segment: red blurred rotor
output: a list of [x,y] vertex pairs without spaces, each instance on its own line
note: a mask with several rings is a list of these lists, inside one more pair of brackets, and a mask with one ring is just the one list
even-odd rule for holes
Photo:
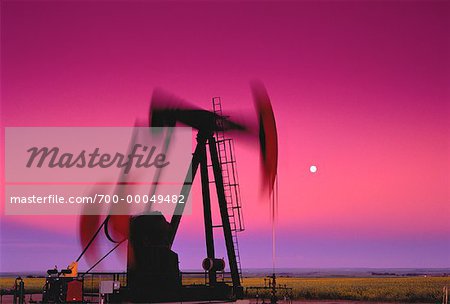
[[129,233],[129,229],[130,215],[110,215],[108,220],[105,226],[105,231],[107,236],[109,240],[115,243],[118,243],[125,239],[128,239]]
[[[82,249],[86,248],[96,232],[100,225],[100,215],[85,215],[80,215],[79,228],[79,237]],[[95,264],[100,258],[99,251],[98,240],[94,239],[90,245],[88,250],[86,251],[84,255],[88,264],[91,265]]]
[[277,175],[278,155],[278,144],[277,131],[274,113],[272,107],[268,94],[264,85],[260,82],[252,82],[251,85],[253,96],[258,117],[259,127],[259,137],[261,150],[263,174],[263,189],[268,189],[269,193],[273,192],[275,180]]

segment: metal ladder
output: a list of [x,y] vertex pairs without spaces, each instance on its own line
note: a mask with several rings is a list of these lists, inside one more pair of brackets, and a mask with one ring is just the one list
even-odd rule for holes
[[242,281],[242,273],[239,248],[237,233],[245,230],[242,211],[240,191],[238,174],[234,148],[234,141],[230,138],[225,138],[225,133],[223,129],[222,108],[220,97],[214,97],[212,100],[214,113],[217,115],[216,120],[217,127],[219,127],[215,134],[219,161],[222,171],[225,198],[227,203],[227,208],[231,229],[235,252],[239,275]]

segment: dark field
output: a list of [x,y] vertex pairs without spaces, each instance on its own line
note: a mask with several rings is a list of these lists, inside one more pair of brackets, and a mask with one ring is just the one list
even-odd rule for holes
[[[293,287],[293,298],[296,302],[309,303],[318,300],[340,300],[339,303],[350,303],[353,301],[376,302],[417,303],[442,303],[442,291],[444,286],[450,286],[450,277],[378,277],[356,278],[310,278],[288,277],[281,277],[276,280],[278,284],[285,284],[289,287]],[[24,278],[26,293],[40,293],[46,279],[40,278]],[[264,281],[262,277],[254,277],[250,278],[245,278],[243,283],[245,287],[252,286],[264,286]],[[12,288],[14,282],[14,278],[1,278],[0,282],[2,290]],[[84,283],[90,292],[96,292],[98,281]],[[255,291],[248,290],[247,297],[252,299],[256,296]],[[189,279],[189,283],[201,283],[202,279]],[[325,303],[338,303],[338,302],[329,301]],[[268,295],[260,294],[260,298]]]

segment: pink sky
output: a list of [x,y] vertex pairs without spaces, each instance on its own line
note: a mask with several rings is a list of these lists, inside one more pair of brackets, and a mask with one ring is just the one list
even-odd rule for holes
[[[278,126],[280,150],[279,170],[280,192],[278,266],[286,267],[450,267],[450,208],[449,188],[450,88],[450,3],[441,1],[413,2],[232,2],[132,2],[28,2],[2,1],[1,40],[1,109],[3,126],[132,126],[136,117],[146,117],[153,88],[161,87],[206,108],[211,106],[211,97],[221,95],[224,109],[238,110],[254,119],[249,81],[257,77],[265,83],[272,101]],[[20,248],[29,246],[30,233],[42,250],[58,247],[59,263],[67,263],[79,254],[75,234],[77,222],[75,218],[13,217],[2,216],[1,269],[9,272],[21,267],[19,260],[27,257]],[[237,139],[237,154],[247,231],[241,236],[243,267],[271,267],[270,254],[269,208],[259,202],[258,182],[254,169],[259,165],[256,148]],[[183,218],[181,232],[177,237],[177,252],[190,252],[181,262],[184,267],[197,267],[205,254],[201,248],[193,254],[191,245],[202,246],[196,235],[202,235],[200,197],[197,192],[194,204],[194,215]],[[33,269],[52,267],[56,262],[43,254],[42,258],[28,262]],[[33,228],[35,232],[12,233],[20,223]],[[58,235],[68,239],[68,244],[58,246],[54,241]],[[311,174],[308,167],[316,164],[319,172]]]

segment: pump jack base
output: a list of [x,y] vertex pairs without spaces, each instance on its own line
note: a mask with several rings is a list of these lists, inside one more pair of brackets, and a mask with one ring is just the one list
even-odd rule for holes
[[110,295],[109,299],[111,303],[122,303],[126,302],[133,303],[155,303],[186,302],[208,302],[212,301],[223,302],[233,302],[243,297],[243,288],[239,286],[239,290],[233,291],[233,286],[218,283],[214,286],[202,285],[187,285],[177,289],[175,289],[170,292],[163,292],[165,293],[148,291],[138,292],[134,291],[132,292],[125,288],[121,289],[119,293]]

